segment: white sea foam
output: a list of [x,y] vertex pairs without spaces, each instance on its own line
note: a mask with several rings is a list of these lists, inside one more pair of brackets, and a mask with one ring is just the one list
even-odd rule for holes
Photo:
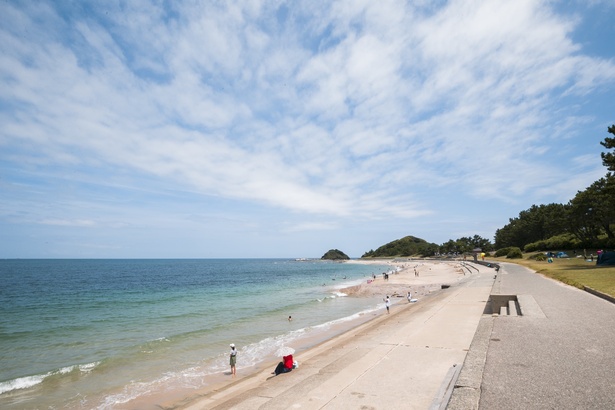
[[[160,377],[150,381],[138,382],[133,382],[123,388],[121,392],[105,396],[102,402],[96,407],[101,410],[115,407],[155,392],[160,393],[166,389],[172,388],[195,389],[202,388],[206,377],[223,373],[229,369],[227,353],[222,353],[205,361],[202,365],[192,366],[179,371],[167,372]],[[284,334],[271,337],[238,348],[238,370],[252,367],[264,361],[273,359],[277,350],[284,346],[292,346],[294,342],[303,336],[310,328],[301,328]]]
[[47,378],[56,375],[64,375],[76,371],[87,373],[93,370],[101,362],[95,362],[91,363],[78,365],[68,366],[43,374],[22,377],[4,382],[0,382],[0,395],[11,391],[30,388],[43,382]]
[[361,284],[367,279],[363,278],[358,278],[360,279],[348,280],[334,286],[333,285],[333,289],[338,290],[343,289],[349,287],[356,286]]
[[78,365],[79,370],[84,373],[88,373],[92,371],[94,368],[100,364],[99,360],[98,362],[88,363],[89,364]]
[[358,319],[363,316],[378,310],[378,306],[373,308],[369,308],[351,315],[334,320],[318,325],[314,326],[315,329],[327,329],[334,325],[351,321]]
[[44,379],[51,374],[47,374],[45,375],[41,375],[29,376],[3,382],[0,383],[0,394],[15,390],[29,388],[36,385],[41,383]]

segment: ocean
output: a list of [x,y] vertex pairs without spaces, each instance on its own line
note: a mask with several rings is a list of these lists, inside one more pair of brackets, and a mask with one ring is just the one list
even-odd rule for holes
[[235,343],[238,349],[237,372],[239,377],[277,359],[276,352],[284,345],[302,351],[343,330],[344,326],[367,320],[382,306],[382,298],[346,297],[340,290],[392,269],[385,265],[371,265],[311,260],[265,259],[96,260],[0,260],[0,409],[98,409],[127,408],[132,400],[146,401],[152,395],[184,395],[230,376],[228,363],[229,343]]

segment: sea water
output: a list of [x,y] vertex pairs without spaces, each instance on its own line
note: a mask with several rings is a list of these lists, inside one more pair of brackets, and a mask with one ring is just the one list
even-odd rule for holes
[[388,270],[386,265],[379,266],[311,260],[256,259],[200,260],[0,260],[0,409],[87,408],[112,408],[152,394],[203,388],[213,376],[228,374],[228,345],[235,342],[239,351],[237,368],[240,374],[274,357],[281,346],[306,347],[306,340],[317,341],[333,326],[381,308],[381,299],[345,297],[341,289]]

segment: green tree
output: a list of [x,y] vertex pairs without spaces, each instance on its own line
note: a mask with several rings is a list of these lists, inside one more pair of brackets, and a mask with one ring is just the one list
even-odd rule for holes
[[473,237],[463,237],[458,239],[454,241],[452,239],[442,244],[439,248],[439,252],[442,253],[456,252],[463,253],[470,252],[476,248],[480,248],[485,251],[489,251],[493,250],[493,244],[487,239],[483,238],[478,235],[474,235]]
[[565,233],[569,231],[567,205],[553,203],[551,204],[538,206],[534,205],[528,209],[520,212],[518,217],[509,219],[509,223],[502,228],[496,231],[495,240],[495,245],[496,249],[513,246],[522,248],[527,244]]
[[579,191],[570,202],[570,225],[577,238],[586,243],[595,243],[598,239],[600,235],[606,234],[609,239],[615,239],[615,175],[609,172],[606,176],[600,179],[583,191]]
[[[482,237],[478,235],[474,235],[472,238],[468,238],[468,246],[466,249],[466,253],[476,248],[480,248],[484,251],[493,251],[494,247],[490,240]],[[461,238],[464,239],[466,238]]]
[[[605,235],[608,239],[608,246],[615,245],[615,152],[606,152],[601,154],[603,165],[607,167],[609,171],[605,177],[600,179],[583,191],[579,191],[567,205],[553,204],[537,206],[533,205],[530,209],[520,212],[518,218],[510,218],[508,224],[496,231],[495,238],[495,249],[500,249],[513,246],[523,248],[527,245],[533,249],[547,248],[563,241],[569,241],[567,234],[573,234],[586,246],[601,246],[600,241]],[[615,149],[615,137],[607,137],[599,144],[608,149]],[[615,136],[615,124],[607,128],[609,133]],[[550,244],[545,240],[557,237]]]
[[[603,162],[603,165],[607,167],[609,171],[615,172],[615,152],[608,152],[606,153],[601,153],[601,157]],[[615,137],[605,137],[605,141],[599,143],[607,149],[611,149],[615,148]],[[615,135],[615,124],[607,128],[609,133]]]
[[503,227],[496,230],[494,238],[495,244],[495,248],[499,250],[500,249],[506,248],[517,242],[515,238],[515,234],[516,230],[515,225],[518,218],[509,218],[509,223]]
[[446,242],[441,245],[440,245],[438,249],[439,253],[444,254],[453,252],[457,252],[457,243],[451,239]]

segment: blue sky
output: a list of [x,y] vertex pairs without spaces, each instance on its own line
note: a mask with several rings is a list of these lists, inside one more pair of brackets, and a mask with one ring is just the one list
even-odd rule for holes
[[407,234],[437,243],[475,234],[492,240],[496,230],[533,204],[565,203],[607,172],[599,158],[608,125],[615,123],[615,5],[614,1],[471,0],[429,1],[249,1],[236,2],[164,1],[46,2],[5,1],[0,5],[0,258],[115,258],[318,257],[335,247],[354,257]]

